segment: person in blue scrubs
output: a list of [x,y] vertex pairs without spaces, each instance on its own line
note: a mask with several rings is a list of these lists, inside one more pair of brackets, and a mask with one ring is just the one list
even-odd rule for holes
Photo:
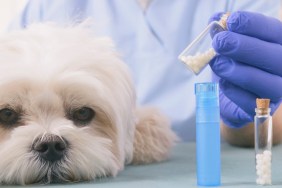
[[[153,105],[159,107],[171,120],[173,129],[183,141],[195,140],[195,106],[194,83],[212,81],[212,70],[213,70],[219,80],[221,88],[220,98],[223,135],[231,144],[246,145],[253,143],[253,131],[251,127],[253,119],[255,105],[254,98],[259,97],[271,98],[274,116],[274,124],[281,122],[278,115],[282,113],[279,109],[280,100],[282,93],[276,89],[281,85],[282,68],[278,68],[280,44],[282,44],[281,30],[282,24],[272,17],[278,17],[280,6],[280,0],[246,0],[242,1],[228,0],[209,1],[205,0],[79,0],[30,0],[18,18],[11,25],[10,29],[17,29],[25,27],[33,23],[50,21],[65,25],[76,22],[80,22],[88,18],[93,20],[93,28],[98,35],[111,37],[125,62],[131,70],[137,91],[139,105]],[[177,58],[180,53],[206,26],[210,18],[215,19],[220,16],[217,12],[228,12],[235,12],[231,14],[228,24],[230,31],[217,34],[213,41],[213,45],[218,53],[217,57],[210,63],[212,69],[208,67],[198,76],[193,75]],[[257,64],[252,64],[257,57],[265,59],[271,55],[272,61],[269,69],[261,62]],[[259,84],[266,76],[268,80],[263,91],[255,86],[250,86],[255,83]],[[243,43],[236,43],[236,41],[247,41],[248,47],[260,47],[258,54],[254,49],[244,49]],[[231,68],[238,71],[230,76]],[[281,139],[278,135],[274,135],[278,143]],[[272,47],[272,52],[266,49],[268,45]],[[222,66],[225,62],[229,67]],[[250,12],[236,12],[238,10]],[[254,52],[248,54],[248,50]],[[273,125],[275,129],[280,127]],[[244,24],[250,26],[246,28]],[[282,50],[280,54],[282,60]]]

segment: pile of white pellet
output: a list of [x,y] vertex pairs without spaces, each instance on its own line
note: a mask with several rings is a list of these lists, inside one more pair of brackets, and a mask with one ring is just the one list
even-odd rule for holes
[[262,152],[264,153],[256,154],[256,172],[257,176],[256,183],[262,185],[271,184],[271,155],[272,155],[271,151],[266,150]]
[[210,48],[210,49],[203,53],[197,53],[196,55],[190,56],[182,56],[181,59],[195,74],[198,74],[209,62],[216,54],[216,53],[213,48]]

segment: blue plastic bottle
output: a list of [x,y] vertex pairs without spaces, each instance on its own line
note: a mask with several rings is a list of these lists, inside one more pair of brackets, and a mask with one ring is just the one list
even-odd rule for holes
[[221,175],[220,152],[220,121],[219,104],[219,100],[218,83],[195,83],[196,107],[196,138],[197,172],[197,184],[200,186],[219,186],[221,181]]

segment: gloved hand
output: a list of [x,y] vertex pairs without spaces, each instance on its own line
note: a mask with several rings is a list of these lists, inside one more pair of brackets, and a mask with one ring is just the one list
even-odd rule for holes
[[[228,125],[232,127],[241,127],[252,121],[254,117],[256,104],[255,105],[256,98],[267,98],[271,99],[271,114],[273,114],[280,104],[282,96],[282,24],[279,20],[256,13],[239,11],[231,14],[227,20],[227,27],[228,31],[223,31],[218,33],[214,36],[212,44],[215,50],[219,54],[211,60],[210,65],[215,74],[220,78],[219,82],[220,88],[220,107],[222,120]],[[212,18],[216,19],[220,16],[218,14]]]

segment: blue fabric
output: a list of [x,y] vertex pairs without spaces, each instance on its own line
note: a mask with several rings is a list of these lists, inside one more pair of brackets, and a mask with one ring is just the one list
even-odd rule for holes
[[279,20],[256,13],[246,12],[241,11],[232,13],[227,21],[227,25],[228,31],[217,33],[213,39],[213,45],[216,51],[220,54],[212,60],[211,65],[214,72],[221,78],[220,82],[220,86],[222,93],[221,107],[222,111],[221,115],[223,120],[229,125],[233,127],[239,127],[253,121],[256,98],[267,98],[271,99],[271,109],[273,114],[279,105],[282,98],[282,68],[281,64],[282,60],[282,39],[281,35],[282,29],[282,24]]
[[178,61],[177,57],[182,50],[205,28],[210,16],[217,12],[240,10],[258,11],[268,15],[278,16],[278,10],[280,6],[280,0],[246,0],[242,1],[230,0],[219,0],[215,1],[199,0],[153,0],[145,12],[141,8],[136,0],[31,0],[17,20],[16,19],[10,27],[14,29],[24,27],[32,23],[42,21],[54,21],[61,24],[79,22],[87,18],[92,18],[97,35],[108,36],[113,39],[123,59],[132,71],[133,78],[136,86],[138,98],[138,104],[154,105],[159,107],[171,119],[173,128],[184,141],[195,139],[195,97],[193,91],[194,83],[201,82],[206,82],[211,80],[211,71],[208,67],[197,77],[187,70],[184,64]]

